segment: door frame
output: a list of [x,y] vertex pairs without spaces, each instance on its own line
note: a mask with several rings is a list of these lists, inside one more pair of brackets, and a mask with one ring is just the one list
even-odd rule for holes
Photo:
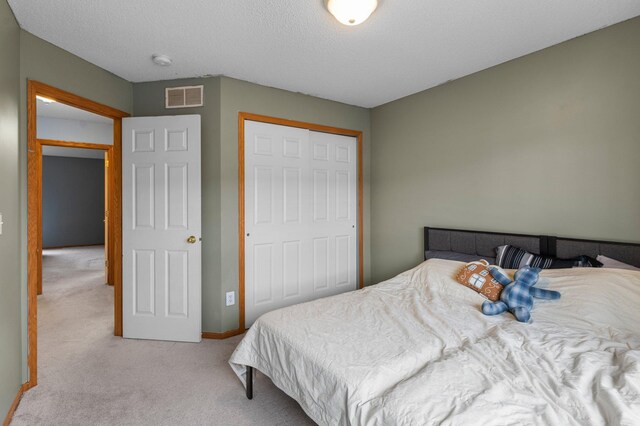
[[[105,175],[104,179],[105,183],[104,191],[105,207],[105,226],[108,231],[105,234],[105,259],[106,263],[105,274],[105,278],[106,284],[113,286],[113,268],[114,264],[113,251],[111,248],[110,243],[114,238],[109,211],[114,194],[109,182],[111,182],[112,168],[113,145],[109,145],[92,143],[44,139],[36,139],[37,151],[42,154],[42,146],[53,146],[67,148],[75,148],[96,150],[103,151],[106,155],[104,160]],[[37,294],[42,295],[42,277],[38,282]],[[42,251],[42,225],[39,230],[40,234],[38,238],[40,246],[39,250]],[[40,189],[41,197],[39,204],[42,205],[42,189]],[[42,273],[42,267],[40,270],[40,278]],[[63,247],[54,247],[57,248],[65,248]],[[42,175],[40,180],[42,183]]]
[[237,330],[224,333],[225,337],[245,332],[245,226],[245,131],[245,120],[305,129],[320,132],[353,137],[357,138],[357,186],[358,192],[357,211],[358,237],[358,288],[362,288],[364,284],[363,247],[363,150],[363,132],[359,131],[279,118],[244,112],[239,112],[238,117],[238,202],[239,224],[238,230],[239,252],[239,289],[238,293],[239,311],[239,326]]
[[[37,386],[37,294],[42,285],[42,146],[47,144],[46,140],[37,140],[37,95],[77,108],[112,119],[114,131],[110,162],[112,166],[110,177],[111,191],[109,223],[113,237],[110,243],[113,262],[114,310],[114,335],[122,336],[122,237],[121,204],[122,190],[121,186],[122,174],[121,168],[122,118],[130,116],[126,112],[107,106],[34,80],[28,80],[27,97],[27,253],[27,298],[28,320],[27,362],[29,371],[29,376],[26,389]],[[62,142],[78,147],[76,143]]]

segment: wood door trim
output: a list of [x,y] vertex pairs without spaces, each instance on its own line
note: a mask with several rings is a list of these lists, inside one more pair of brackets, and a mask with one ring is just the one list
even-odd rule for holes
[[231,330],[224,332],[220,333],[214,332],[202,332],[202,338],[205,339],[224,339],[245,333],[246,330],[242,328],[238,328],[238,329]]
[[[106,155],[110,158],[111,154],[114,149],[114,145],[97,144],[93,143],[65,141],[46,139],[36,139],[36,152],[40,153],[37,160],[39,171],[38,183],[37,183],[39,195],[38,206],[40,210],[39,214],[38,235],[38,253],[42,254],[43,247],[42,244],[42,155],[42,146],[53,146],[69,148],[74,148],[89,149],[105,151]],[[109,271],[105,280],[109,284],[114,284],[109,281],[109,276],[113,276],[113,267],[115,260],[110,252],[106,259]],[[42,263],[40,255],[38,261],[40,265],[38,272],[37,291],[37,295],[41,295],[43,291],[42,286]],[[108,188],[109,193],[106,195],[111,199],[113,195],[112,188]],[[111,230],[109,234],[104,237],[107,239],[114,239]],[[111,176],[112,173],[110,169],[107,173]],[[61,248],[59,247],[47,247],[50,248]],[[111,207],[111,203],[109,203],[109,208]],[[109,220],[111,225],[111,218]]]
[[112,273],[114,281],[114,336],[123,336],[122,311],[122,260],[123,256],[122,249],[122,157],[122,118],[116,118],[113,126],[114,134],[114,150],[111,151],[110,162],[113,166],[111,169],[111,179],[112,196],[110,200],[111,208],[110,222],[113,239],[111,240],[110,249],[114,260]]
[[[130,116],[127,113],[56,88],[40,82],[29,80],[27,90],[27,208],[27,261],[28,327],[27,360],[29,372],[29,379],[25,386],[25,391],[37,385],[37,295],[42,279],[42,145],[53,145],[98,149],[105,149],[110,155],[110,162],[113,166],[110,178],[111,188],[110,205],[111,209],[110,220],[112,239],[113,276],[114,286],[114,335],[122,336],[122,256],[121,235],[122,231],[121,210],[121,140],[122,118]],[[95,147],[90,143],[44,140],[37,140],[37,107],[36,96],[42,96],[58,102],[112,119],[114,132],[112,145]]]
[[108,151],[112,150],[115,147],[112,145],[98,144],[94,143],[80,142],[57,140],[45,139],[37,139],[37,143],[48,146],[53,146],[86,149],[90,149]]
[[3,426],[9,426],[15,412],[24,393],[28,388],[28,384],[26,383],[20,386],[16,395],[8,411],[3,423]]
[[[46,139],[37,139],[37,144],[44,146],[55,146],[59,147],[101,150],[105,152],[109,164],[113,164],[111,159],[114,145],[98,144],[94,143],[58,140]],[[114,277],[113,272],[115,261],[113,251],[111,247],[107,246],[107,253],[106,257],[107,265],[107,271],[105,279],[106,284],[114,286]],[[106,207],[109,212],[111,209],[112,189],[108,184],[106,187]],[[113,234],[111,230],[111,225],[112,219],[108,215],[107,219],[109,222],[107,228],[110,232],[105,237],[105,244],[111,239],[113,239]],[[86,246],[88,245],[73,245],[71,246],[47,247],[45,248],[50,249],[65,248]],[[40,271],[40,278],[38,281],[38,295],[42,295],[42,280]],[[112,172],[110,168],[106,172],[109,184],[111,181]],[[38,241],[43,239],[41,234]],[[43,250],[45,247],[41,247]]]
[[264,123],[280,125],[305,129],[321,132],[356,137],[362,135],[362,131],[348,129],[329,126],[292,120],[244,112],[239,112],[239,119],[243,122],[247,120],[250,121],[255,121]]
[[106,117],[112,119],[128,117],[131,115],[125,112],[91,100],[37,81],[29,80],[28,82],[29,88],[35,91],[37,95],[51,99],[57,102],[61,103]]
[[358,224],[358,288],[363,288],[364,282],[363,206],[363,132],[361,131],[322,125],[244,112],[238,112],[238,205],[239,223],[238,230],[239,252],[239,289],[238,293],[239,305],[239,329],[231,330],[221,334],[231,333],[238,331],[244,332],[245,328],[245,201],[245,191],[244,142],[245,136],[244,127],[245,121],[255,121],[269,124],[273,124],[306,129],[313,131],[356,137],[358,162],[357,166],[358,204],[357,220]]

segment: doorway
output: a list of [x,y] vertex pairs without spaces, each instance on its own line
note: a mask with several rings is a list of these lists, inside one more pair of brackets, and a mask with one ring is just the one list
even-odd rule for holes
[[[27,360],[29,371],[29,379],[25,389],[29,389],[37,385],[37,299],[42,292],[43,219],[42,208],[43,147],[50,147],[100,150],[105,152],[105,165],[109,171],[105,174],[106,213],[105,218],[106,245],[105,252],[105,281],[114,286],[114,335],[122,336],[122,264],[121,183],[121,140],[122,118],[127,117],[127,113],[36,81],[29,81],[27,101],[28,127],[28,158],[27,162],[28,184],[27,262],[28,298],[28,351]],[[74,142],[52,139],[39,139],[38,130],[38,98],[45,102],[62,104],[106,118],[112,122],[112,141],[111,145],[82,142]]]
[[[108,285],[105,268],[106,252],[109,237],[104,225],[108,205],[105,201],[105,175],[109,171],[104,157],[112,150],[112,145],[102,145],[95,149],[60,146],[54,142],[42,146],[42,247],[42,294],[38,295],[38,351],[39,393],[58,392],[79,377],[80,368],[92,358],[90,351],[106,339],[112,339],[113,317],[113,287]],[[46,103],[38,98],[38,137],[58,137],[73,140],[95,140],[101,129],[112,139],[111,119],[103,123],[88,120],[101,118],[62,104]],[[87,131],[79,135],[81,127]],[[54,130],[60,130],[60,134],[52,134]]]
[[[110,242],[113,238],[109,227],[110,193],[109,184],[111,168],[109,164],[113,149],[113,145],[61,141],[38,138],[37,142],[42,153],[42,238],[43,256],[46,256],[46,249],[59,249],[92,246],[103,246],[104,283],[113,286],[113,260],[110,253]],[[73,126],[74,122],[85,126],[93,123],[79,120],[59,119],[47,116],[38,115],[41,122]],[[43,280],[39,281],[38,296],[43,294]],[[112,134],[111,126],[102,126]],[[70,137],[76,136],[71,128]],[[66,107],[69,111],[75,109]]]

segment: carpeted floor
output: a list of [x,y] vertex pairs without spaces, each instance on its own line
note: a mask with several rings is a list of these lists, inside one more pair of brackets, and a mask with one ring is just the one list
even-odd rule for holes
[[113,288],[104,284],[103,247],[86,248],[46,250],[43,263],[43,294],[38,301],[38,349],[39,385],[25,394],[13,418],[12,425],[298,425],[313,424],[296,402],[277,388],[264,375],[259,374],[255,382],[254,398],[251,402],[244,397],[244,389],[226,362],[242,336],[220,341],[204,340],[199,344],[130,340],[113,337]]

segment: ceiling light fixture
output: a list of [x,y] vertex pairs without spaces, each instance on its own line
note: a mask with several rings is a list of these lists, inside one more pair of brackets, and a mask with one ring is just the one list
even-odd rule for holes
[[166,55],[165,55],[156,54],[152,55],[152,60],[156,65],[163,66],[168,66],[172,64],[172,62],[171,58]]
[[374,12],[378,5],[378,0],[325,0],[325,4],[330,13],[340,22],[345,25],[352,26],[358,25],[367,20],[372,13]]
[[57,102],[55,100],[38,95],[37,94],[36,99],[47,104],[53,103]]

